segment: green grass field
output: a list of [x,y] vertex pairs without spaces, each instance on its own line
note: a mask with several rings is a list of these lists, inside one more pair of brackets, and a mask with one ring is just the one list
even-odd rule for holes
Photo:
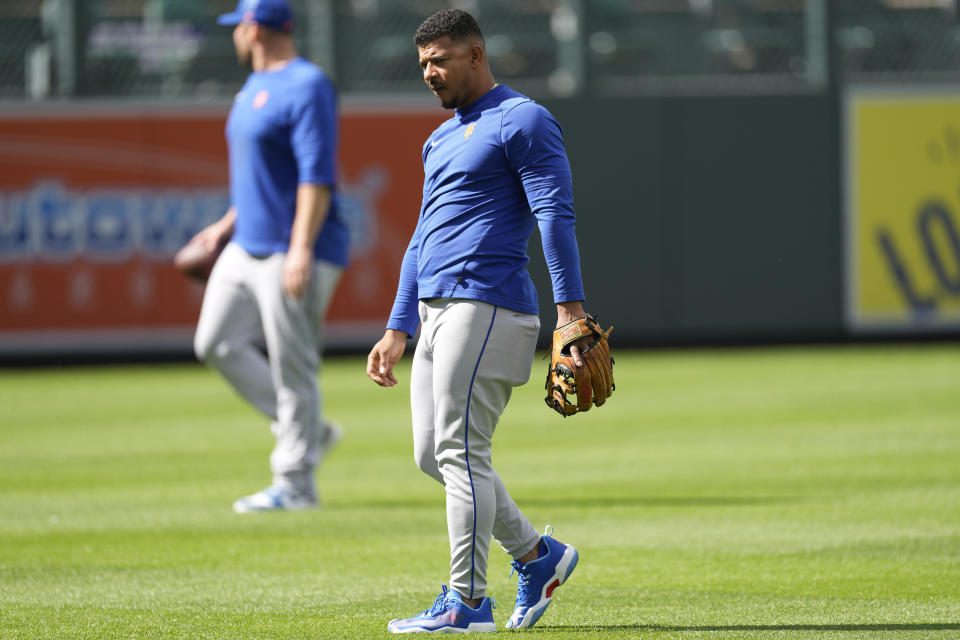
[[[544,406],[539,358],[531,384],[517,390],[496,435],[495,464],[520,505],[537,526],[554,525],[557,537],[580,548],[581,564],[529,638],[838,639],[960,638],[960,345],[618,352],[617,391],[606,407],[564,421]],[[384,638],[387,621],[427,608],[447,576],[448,560],[442,489],[414,468],[408,420],[409,359],[399,372],[403,386],[384,391],[363,377],[363,357],[329,359],[322,376],[329,415],[344,425],[345,437],[318,474],[325,507],[311,512],[238,516],[230,511],[233,499],[268,484],[267,457],[273,441],[266,424],[211,371],[191,365],[0,371],[0,638]],[[516,593],[505,554],[491,549],[490,581],[501,636]]]

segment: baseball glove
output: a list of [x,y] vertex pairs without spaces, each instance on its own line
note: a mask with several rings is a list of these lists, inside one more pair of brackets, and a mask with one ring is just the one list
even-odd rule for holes
[[[593,316],[587,316],[557,328],[553,334],[552,357],[547,374],[546,385],[547,395],[545,399],[547,405],[565,417],[589,410],[592,403],[599,407],[609,398],[615,388],[612,369],[614,361],[610,354],[608,340],[613,326],[604,333]],[[570,345],[585,339],[589,342],[587,346],[579,345],[582,365],[577,367],[570,353]],[[574,401],[568,400],[568,395],[573,397]]]
[[213,267],[229,240],[229,236],[222,237],[218,242],[213,250],[208,249],[202,241],[195,236],[175,254],[173,264],[182,274],[201,283],[205,283],[209,277]]

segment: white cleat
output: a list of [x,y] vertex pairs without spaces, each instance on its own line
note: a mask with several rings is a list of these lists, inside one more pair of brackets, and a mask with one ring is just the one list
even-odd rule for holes
[[238,514],[269,511],[302,510],[316,508],[317,504],[316,498],[300,494],[286,488],[275,486],[271,486],[254,494],[240,498],[233,503],[233,510]]

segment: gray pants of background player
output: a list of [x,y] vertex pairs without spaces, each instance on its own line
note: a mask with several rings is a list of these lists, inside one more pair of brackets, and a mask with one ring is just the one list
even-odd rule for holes
[[341,267],[322,261],[315,262],[310,288],[302,300],[286,295],[282,287],[285,253],[259,258],[251,256],[235,243],[229,243],[219,258],[208,281],[194,342],[197,357],[217,368],[242,397],[271,419],[277,443],[269,459],[275,483],[314,496],[313,470],[318,460],[318,444],[326,427],[321,415],[321,399],[317,381],[322,345],[324,314],[341,272]]
[[520,511],[491,464],[491,441],[498,421],[509,400],[513,387],[524,384],[529,377],[539,330],[539,317],[476,301],[456,299],[436,299],[420,302],[421,333],[412,364],[411,397],[415,458],[420,468],[445,486],[448,530],[451,550],[451,588],[469,599],[485,596],[488,551],[492,534],[511,557],[520,557],[532,549],[539,539],[537,531]]

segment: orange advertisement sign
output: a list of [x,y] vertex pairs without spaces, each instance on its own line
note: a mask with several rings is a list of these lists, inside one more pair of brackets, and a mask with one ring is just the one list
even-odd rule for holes
[[[0,353],[135,351],[189,348],[202,297],[202,287],[183,278],[171,265],[172,256],[194,233],[223,214],[229,204],[226,147],[223,131],[228,108],[91,107],[83,106],[0,112]],[[386,110],[344,112],[341,123],[340,189],[342,208],[351,229],[351,260],[327,315],[329,342],[362,342],[380,334],[392,303],[402,256],[419,211],[422,182],[420,151],[424,139],[447,116],[438,109],[389,114]]]

